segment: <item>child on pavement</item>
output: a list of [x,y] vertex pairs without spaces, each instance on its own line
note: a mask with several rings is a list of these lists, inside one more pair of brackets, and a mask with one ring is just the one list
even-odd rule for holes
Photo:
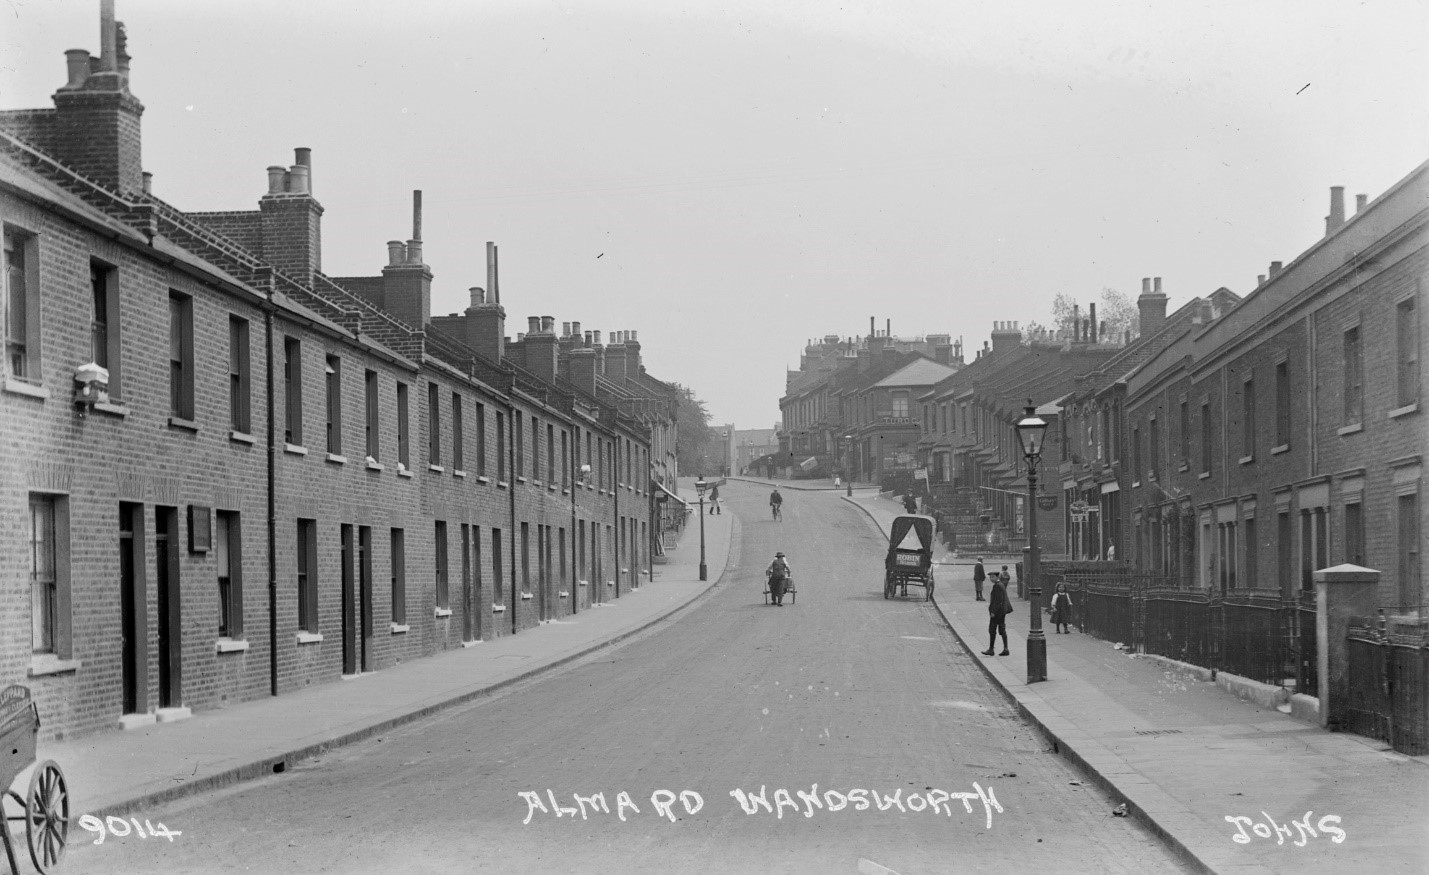
[[1064,583],[1058,583],[1051,605],[1052,619],[1058,633],[1069,633],[1070,616],[1072,604]]

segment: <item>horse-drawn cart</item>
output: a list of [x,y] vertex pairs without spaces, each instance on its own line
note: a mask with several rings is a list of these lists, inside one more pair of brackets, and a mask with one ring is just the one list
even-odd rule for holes
[[897,595],[907,596],[907,585],[924,586],[927,600],[932,600],[934,591],[933,562],[933,544],[934,520],[929,516],[907,514],[895,517],[890,533],[888,550],[885,562],[884,598],[889,599]]
[[43,875],[59,863],[65,851],[70,817],[69,798],[63,773],[56,763],[46,760],[35,768],[30,779],[26,796],[22,797],[9,787],[19,774],[35,762],[37,737],[40,724],[38,710],[31,699],[29,688],[14,684],[0,691],[0,777],[5,794],[21,806],[23,815],[4,814],[4,844],[12,875],[19,875],[9,827],[10,822],[23,820],[30,857],[36,869]]

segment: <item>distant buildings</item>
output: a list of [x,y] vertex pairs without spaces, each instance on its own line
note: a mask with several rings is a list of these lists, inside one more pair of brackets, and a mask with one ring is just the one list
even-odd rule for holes
[[331,277],[322,272],[321,218],[309,150],[298,149],[292,166],[271,166],[254,211],[183,213],[153,196],[139,154],[142,105],[130,92],[124,32],[105,4],[102,53],[67,52],[68,76],[49,109],[0,111],[0,215],[4,245],[4,357],[0,380],[0,586],[6,594],[0,674],[31,688],[52,737],[141,724],[375,670],[478,640],[510,634],[618,597],[647,580],[663,528],[677,521],[675,388],[647,374],[633,330],[610,337],[535,315],[509,340],[494,245],[488,244],[488,275],[463,313],[434,317],[417,192],[410,239],[389,241],[379,269],[367,276]]

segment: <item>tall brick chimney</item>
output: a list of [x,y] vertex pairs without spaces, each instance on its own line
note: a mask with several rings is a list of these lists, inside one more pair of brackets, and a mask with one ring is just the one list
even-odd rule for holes
[[627,375],[627,362],[623,331],[612,333],[612,342],[606,346],[604,359],[605,377],[617,381],[623,381]]
[[[384,267],[382,273],[385,309],[393,316],[420,331],[430,319],[430,303],[433,274],[423,260],[421,233],[421,191],[416,189],[413,193],[413,236],[404,247],[389,244],[389,264]],[[400,255],[400,260],[394,257]]]
[[56,110],[51,123],[27,133],[42,148],[80,174],[122,195],[139,194],[143,192],[140,119],[145,107],[129,92],[129,61],[123,24],[115,20],[114,0],[101,0],[101,56],[93,59],[86,50],[67,50],[67,82],[52,95]]
[[259,200],[261,235],[264,258],[279,270],[307,285],[312,285],[313,274],[321,271],[321,241],[320,220],[324,210],[311,193],[311,149],[296,148],[295,163],[287,172],[280,167],[268,167],[269,191]]
[[557,371],[558,341],[555,331],[555,319],[549,315],[541,317],[532,317],[532,329],[525,338],[525,368],[547,382],[554,382]]
[[1151,278],[1143,278],[1142,291],[1137,300],[1139,314],[1140,336],[1150,337],[1159,331],[1166,322],[1167,296],[1161,292],[1161,277],[1155,277],[1153,287]]
[[467,328],[466,335],[467,345],[481,356],[495,362],[501,361],[505,353],[505,313],[496,294],[498,278],[497,247],[494,242],[487,242],[487,290],[474,287],[470,290],[471,296],[470,305],[465,314]]
[[638,377],[641,371],[641,347],[637,337],[637,331],[629,330],[625,343],[626,365],[627,376],[632,379]]
[[997,322],[991,335],[992,347],[992,353],[996,355],[1003,354],[1017,348],[1021,342],[1021,334],[1017,322]]
[[1330,201],[1329,214],[1326,218],[1326,236],[1332,234],[1344,225],[1345,219],[1344,186],[1331,186],[1330,191]]

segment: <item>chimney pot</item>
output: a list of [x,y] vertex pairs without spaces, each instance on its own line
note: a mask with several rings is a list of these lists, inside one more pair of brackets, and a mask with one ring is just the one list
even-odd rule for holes
[[1264,284],[1266,280],[1266,274],[1261,274],[1257,276],[1257,286]]
[[387,241],[389,266],[399,265],[405,263],[406,258],[405,249],[405,244],[399,240]]
[[567,321],[562,323],[562,327],[561,338],[569,338],[571,335],[571,323]]
[[311,168],[311,148],[305,147],[297,147],[295,150],[295,164]]
[[1344,186],[1331,186],[1330,191],[1330,211],[1327,220],[1326,234],[1332,233],[1340,228],[1345,223]]
[[485,291],[480,287],[472,287],[469,289],[470,299],[470,307],[474,308],[485,303]]
[[288,176],[288,188],[291,193],[304,194],[310,194],[310,173],[309,168],[303,165],[294,165],[290,170]]
[[424,264],[422,246],[422,241],[418,239],[407,240],[406,252],[408,264],[419,265]]
[[1368,195],[1366,194],[1357,194],[1355,198],[1356,206],[1356,213],[1358,213],[1364,209],[1367,203]]
[[554,334],[555,321],[553,316],[543,316],[541,319],[541,331],[545,334]]
[[1151,280],[1148,276],[1142,279],[1142,294],[1150,294],[1151,290]]
[[145,171],[141,173],[142,179],[142,190],[144,194],[152,194],[152,185],[153,173]]
[[582,336],[582,329],[580,321],[573,321],[571,324],[571,333],[578,338]]
[[535,334],[540,333],[541,327],[541,321],[539,316],[530,316],[528,319],[528,329],[527,334]]
[[274,165],[267,168],[269,191],[270,194],[278,194],[283,192],[285,187],[285,177],[287,173],[286,169],[281,166]]
[[637,330],[630,330],[630,342],[637,342]]
[[107,72],[117,72],[117,24],[115,18],[115,7],[114,0],[101,0],[101,70]]
[[583,335],[583,339],[585,347],[589,347],[593,345],[593,331],[585,331]]
[[91,67],[89,51],[84,49],[73,49],[65,51],[68,81],[64,87],[67,91],[81,89],[89,75]]
[[1155,277],[1153,280],[1153,294],[1162,294],[1162,277]]
[[1279,261],[1272,261],[1269,270],[1269,276],[1273,279],[1283,270],[1283,262]]
[[593,332],[594,340],[594,346],[601,347],[602,339],[602,333],[600,330],[596,330]]

